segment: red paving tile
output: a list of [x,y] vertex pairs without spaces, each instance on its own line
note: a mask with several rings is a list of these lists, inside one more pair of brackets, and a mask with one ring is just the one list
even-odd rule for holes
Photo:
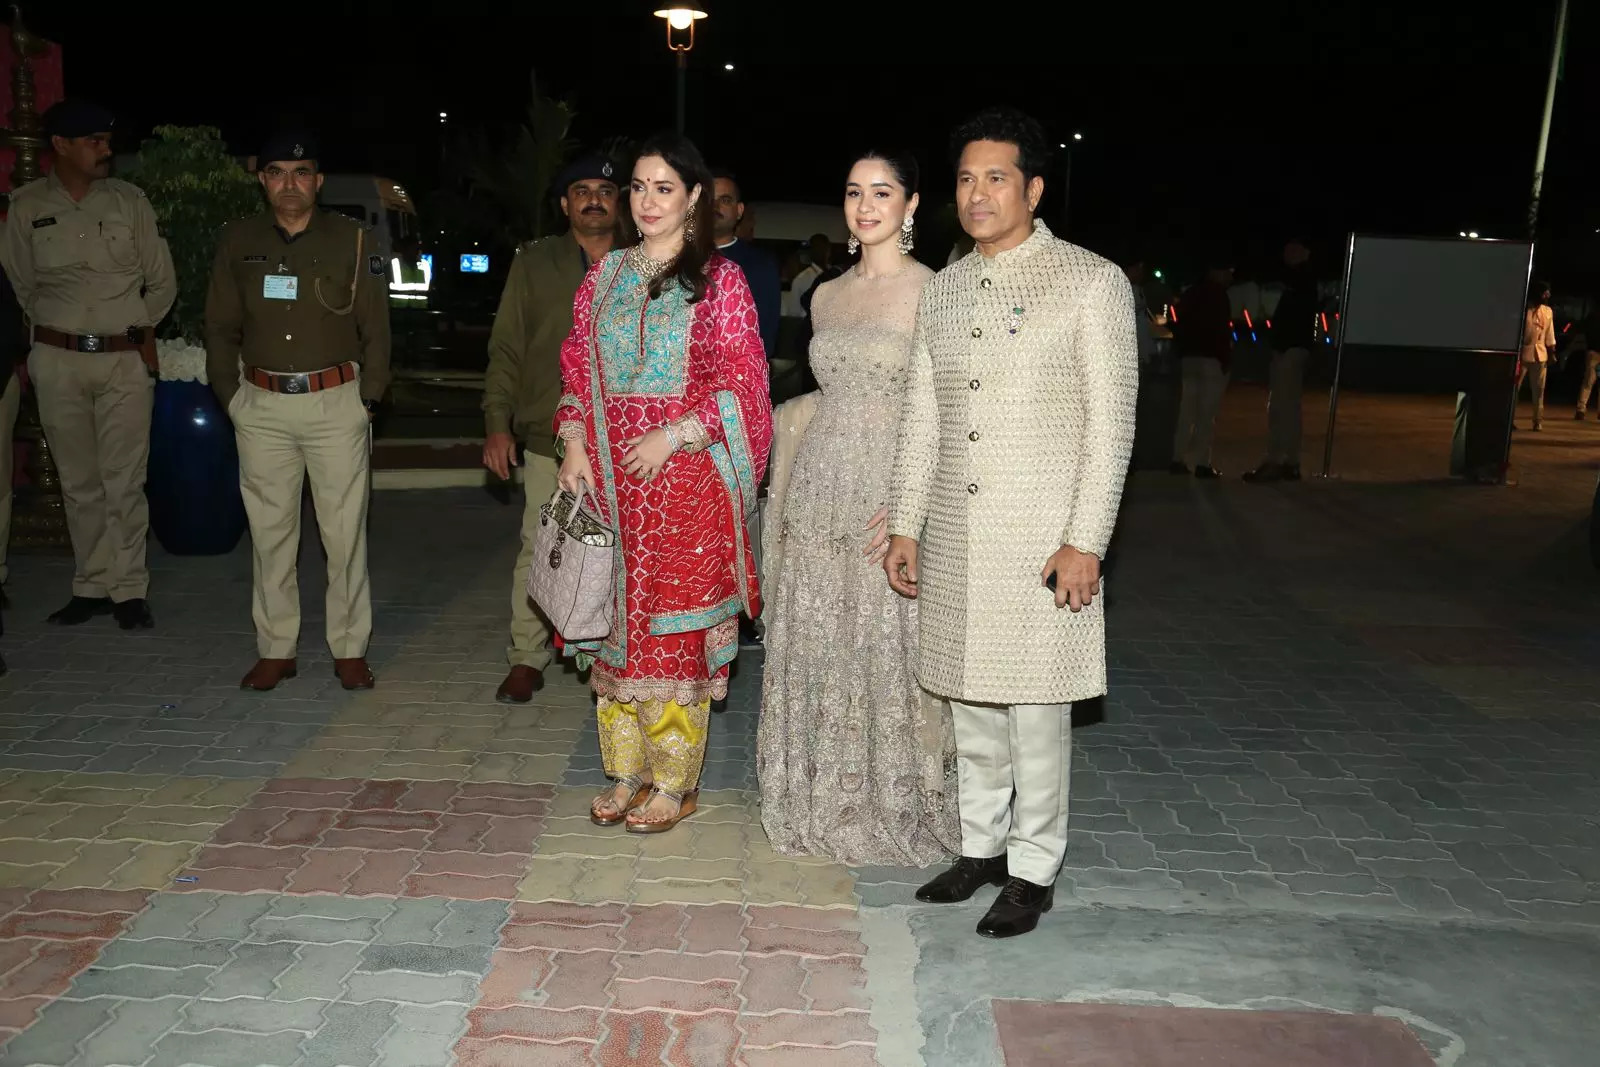
[[677,949],[681,946],[680,932],[687,920],[687,910],[684,906],[675,904],[644,906],[630,906],[628,922],[622,933],[622,946],[629,951],[645,951],[657,949]]
[[1381,1064],[1385,1067],[1431,1067],[1433,1060],[1406,1025],[1396,1019],[1325,1012],[1286,1012],[994,1000],[992,1005],[1007,1067],[1049,1067],[1066,1062],[1085,1067],[1110,1067],[1133,1062],[1145,1067],[1184,1067],[1196,1063],[1226,1063],[1233,1067],[1347,1067],[1352,1064]]
[[541,1042],[558,1043],[575,1039],[598,1041],[603,1035],[602,1012],[596,1009],[580,1009],[561,1011],[529,1006],[514,1006],[499,1008],[475,1008],[469,1014],[466,1038],[486,1040],[509,1037]]
[[700,1012],[720,1009],[738,1011],[740,1007],[738,984],[734,981],[684,982],[661,979],[649,979],[636,982],[616,982],[613,987],[613,1007],[625,1011],[658,1008],[681,1012]]
[[360,896],[452,896],[461,899],[514,899],[553,794],[551,787],[488,783],[283,779],[268,783],[216,833],[188,872],[201,880],[185,888],[244,892],[266,890],[296,893],[342,893]]
[[436,875],[412,875],[404,881],[400,895],[411,897],[425,897],[434,896],[468,900],[509,900],[516,896],[520,876],[480,878],[456,874],[440,874]]
[[606,1019],[609,1029],[605,1038],[595,1051],[595,1060],[602,1067],[633,1067],[640,1064],[658,1064],[675,1036],[669,1024],[670,1015],[657,1011],[645,1011],[633,1014],[608,1013]]
[[23,939],[18,942],[31,948],[32,959],[9,973],[0,982],[0,999],[40,996],[52,999],[66,990],[74,977],[94,961],[106,942],[101,940],[59,941]]
[[784,952],[815,956],[864,955],[865,947],[854,932],[801,930],[785,928],[751,926],[744,932],[751,952]]
[[15,1032],[26,1028],[34,1022],[39,1011],[49,1002],[51,998],[39,996],[14,999],[0,998],[0,1044]]
[[144,909],[150,893],[142,890],[124,891],[90,889],[42,890],[33,891],[22,911],[63,911],[97,915],[109,912],[118,912],[131,915]]
[[196,878],[193,882],[174,883],[172,891],[183,892],[209,891],[239,893],[264,892],[285,892],[292,871],[280,868],[264,870],[219,867],[204,869],[189,869],[184,876]]
[[688,921],[681,931],[683,950],[690,952],[704,952],[724,950],[739,951],[744,945],[743,933],[746,923],[746,919],[739,906],[734,904],[718,904],[691,908],[688,912]]
[[621,926],[627,921],[628,913],[624,905],[612,903],[596,905],[546,901],[548,902],[516,902],[511,907],[508,926],[531,923],[545,923],[572,926],[604,925]]
[[745,1047],[760,1048],[788,1045],[835,1048],[853,1044],[875,1045],[876,1033],[870,1024],[868,1013],[855,1011],[832,1014],[810,1013],[783,1013],[761,1016],[747,1016],[742,1020]]
[[865,995],[866,978],[860,957],[839,957],[826,959],[805,959],[800,965],[810,974],[803,989],[813,1011],[827,1012],[849,1009],[866,1009],[870,1006]]
[[538,991],[554,969],[552,952],[538,950],[522,951],[499,950],[493,955],[489,972],[480,984],[479,1004],[488,1007],[496,1007],[520,1003],[538,1003],[543,997]]
[[456,1047],[457,1067],[557,1067],[592,1067],[591,1054],[595,1046],[589,1042],[569,1042],[556,1045],[534,1043],[509,1039],[492,1041],[462,1040]]
[[144,892],[85,890],[0,891],[0,1029],[0,1045],[32,1024],[44,1007],[67,990],[74,978],[92,964],[109,940],[121,934],[134,913],[142,910],[149,895]]
[[552,970],[541,987],[546,997],[545,1006],[554,1008],[589,1007],[606,1007],[611,1001],[610,989],[615,973],[614,958],[611,954],[602,952],[569,953],[561,952],[550,955]]
[[502,945],[510,949],[527,949],[531,948],[573,951],[600,951],[615,952],[619,947],[618,928],[607,926],[572,926],[550,923],[508,925],[502,932]]
[[738,954],[730,952],[703,955],[685,954],[669,951],[658,951],[640,954],[621,954],[616,957],[618,981],[641,981],[653,978],[660,978],[688,982],[704,982],[716,980],[738,981],[742,976],[742,966]]
[[746,1011],[754,1013],[766,1013],[785,1010],[805,1011],[809,1005],[803,991],[808,977],[798,957],[784,955],[766,956],[744,956],[746,976],[741,988],[746,1001]]
[[122,913],[107,913],[100,915],[88,915],[72,912],[53,911],[40,913],[16,912],[0,921],[0,939],[23,937],[37,937],[67,940],[81,939],[106,940],[116,936],[121,930],[128,916]]
[[742,1037],[734,1014],[730,1012],[714,1012],[701,1014],[673,1016],[670,1021],[676,1036],[665,1061],[675,1067],[733,1067],[743,1063],[739,1050]]

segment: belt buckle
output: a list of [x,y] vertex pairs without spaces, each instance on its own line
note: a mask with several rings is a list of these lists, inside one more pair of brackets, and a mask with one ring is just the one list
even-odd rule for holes
[[79,335],[78,339],[77,350],[81,352],[90,353],[97,353],[102,351],[102,340],[99,336],[93,335]]
[[288,394],[299,394],[309,392],[309,383],[308,376],[303,373],[283,377],[283,393]]

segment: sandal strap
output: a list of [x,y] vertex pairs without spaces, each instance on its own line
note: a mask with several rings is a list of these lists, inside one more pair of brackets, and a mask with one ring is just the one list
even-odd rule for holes
[[[631,774],[613,780],[611,786],[595,798],[591,805],[591,809],[596,809],[602,805],[615,808],[619,812],[624,811],[626,805],[644,784],[642,775]],[[625,786],[628,794],[623,800],[619,801],[615,798],[616,791]]]

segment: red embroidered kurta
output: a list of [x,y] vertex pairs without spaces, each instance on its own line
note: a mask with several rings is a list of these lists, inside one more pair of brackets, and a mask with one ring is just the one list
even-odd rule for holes
[[[604,641],[573,646],[595,656],[590,682],[599,696],[623,702],[654,699],[696,703],[726,695],[728,665],[738,653],[738,615],[760,613],[758,581],[744,526],[763,476],[771,442],[771,414],[767,365],[754,304],[742,271],[720,255],[708,264],[709,286],[703,300],[689,305],[686,292],[670,281],[658,299],[649,300],[647,285],[619,250],[593,266],[574,299],[574,324],[561,356],[564,395],[554,421],[570,447],[585,445],[597,480],[597,496],[608,517],[615,516],[621,547],[613,631]],[[627,441],[670,422],[686,448],[670,458],[654,481],[637,480],[622,469]],[[583,426],[582,441],[573,439],[573,423]],[[591,371],[598,362],[601,382]]]

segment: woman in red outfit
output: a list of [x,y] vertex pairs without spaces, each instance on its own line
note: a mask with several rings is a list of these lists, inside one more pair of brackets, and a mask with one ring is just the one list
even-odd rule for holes
[[[697,148],[681,135],[666,134],[646,143],[632,172],[629,207],[642,240],[631,249],[612,252],[591,268],[575,299],[573,328],[561,357],[564,393],[554,422],[565,449],[559,483],[570,492],[587,482],[620,533],[620,565],[615,577],[615,622],[607,639],[568,646],[591,658],[604,769],[615,785],[594,800],[590,817],[602,826],[624,822],[632,832],[662,832],[693,812],[712,699],[726,695],[728,667],[738,652],[738,614],[755,617],[761,609],[752,549],[745,539],[745,523],[763,476],[772,434],[767,365],[752,297],[741,269],[712,250],[710,222],[712,178]],[[654,786],[644,798],[647,773]]]

